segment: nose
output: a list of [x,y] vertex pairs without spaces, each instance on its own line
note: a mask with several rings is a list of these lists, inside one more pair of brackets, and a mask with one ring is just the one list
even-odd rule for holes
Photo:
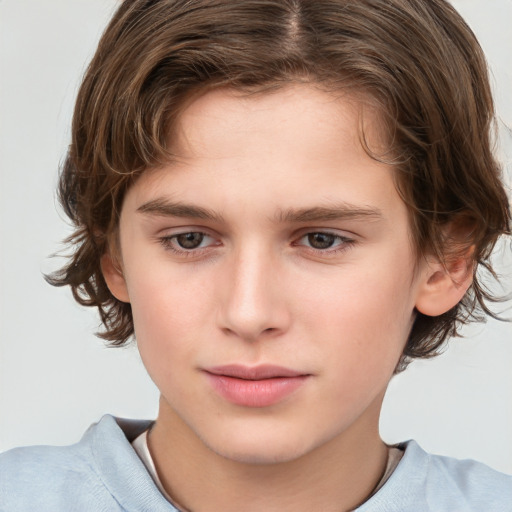
[[254,341],[262,337],[278,336],[288,329],[291,318],[286,295],[283,276],[277,256],[273,256],[269,250],[248,247],[234,254],[226,268],[226,273],[222,287],[224,288],[223,298],[220,310],[220,326],[226,332],[248,341]]

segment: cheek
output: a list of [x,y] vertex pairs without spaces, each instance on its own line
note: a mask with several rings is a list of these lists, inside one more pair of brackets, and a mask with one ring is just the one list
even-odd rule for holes
[[[152,271],[144,274],[143,279],[131,281],[129,288],[135,333],[137,344],[143,360],[150,373],[167,373],[171,364],[189,358],[195,347],[193,341],[199,334],[197,331],[203,323],[198,320],[205,315],[201,307],[202,303],[199,299],[193,285],[177,287],[175,278],[167,276],[163,273]],[[177,367],[181,365],[172,365]]]
[[139,353],[144,366],[156,386],[164,396],[172,396],[172,390],[179,390],[179,398],[186,403],[194,403],[194,389],[184,384],[188,382],[188,374],[195,360],[195,346],[191,342],[192,336],[190,319],[180,302],[168,297],[164,301],[154,295],[148,295],[148,301],[144,301],[144,297],[138,294],[132,306],[135,336]]
[[[204,291],[195,273],[183,272],[169,264],[164,258],[157,259],[154,256],[144,270],[140,264],[133,267],[138,270],[127,276],[128,290],[137,334],[140,338],[147,333],[156,334],[177,331],[181,331],[189,329],[203,313],[205,304],[202,298]],[[144,253],[141,258],[136,258],[137,262],[144,261]]]
[[329,342],[333,368],[340,368],[354,383],[369,376],[375,378],[380,372],[383,376],[393,372],[405,344],[412,324],[414,305],[412,290],[408,272],[389,272],[385,275],[376,268],[363,273],[354,269],[345,273],[321,293],[304,301],[309,303],[307,309],[314,314],[303,312],[301,322],[309,322],[305,328],[310,331],[309,337],[313,339],[321,338],[323,346]]

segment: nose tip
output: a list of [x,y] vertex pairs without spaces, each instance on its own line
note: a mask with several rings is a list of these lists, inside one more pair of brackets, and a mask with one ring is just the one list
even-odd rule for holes
[[234,304],[230,306],[228,314],[225,315],[224,330],[228,333],[234,334],[242,339],[250,341],[255,340],[262,337],[266,337],[278,334],[282,330],[282,326],[274,314],[268,310],[264,310],[261,304],[257,305],[255,304],[253,308],[246,308],[240,304]]

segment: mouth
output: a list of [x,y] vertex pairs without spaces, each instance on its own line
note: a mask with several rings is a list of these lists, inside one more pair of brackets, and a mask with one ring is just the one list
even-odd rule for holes
[[261,408],[276,404],[293,394],[310,378],[311,374],[296,371],[288,368],[272,365],[262,365],[254,367],[239,365],[226,365],[209,368],[204,370],[213,389],[223,398],[236,405],[247,407]]
[[210,368],[205,371],[214,375],[230,377],[239,379],[256,381],[277,378],[292,378],[306,375],[306,374],[290,369],[284,367],[272,365],[262,365],[254,367],[250,367],[241,365],[227,365]]

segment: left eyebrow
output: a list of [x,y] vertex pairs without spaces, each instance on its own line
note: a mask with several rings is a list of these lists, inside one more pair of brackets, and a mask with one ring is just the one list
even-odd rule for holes
[[222,220],[222,216],[208,209],[194,205],[190,205],[179,202],[173,202],[163,198],[159,198],[145,203],[136,209],[138,212],[154,216],[162,216],[200,219],[221,222]]
[[361,220],[374,221],[383,219],[383,213],[377,208],[369,207],[365,206],[361,207],[344,203],[340,205],[325,207],[320,206],[309,208],[293,209],[289,209],[279,212],[277,218],[279,222],[295,222],[299,223],[304,222],[342,220]]

